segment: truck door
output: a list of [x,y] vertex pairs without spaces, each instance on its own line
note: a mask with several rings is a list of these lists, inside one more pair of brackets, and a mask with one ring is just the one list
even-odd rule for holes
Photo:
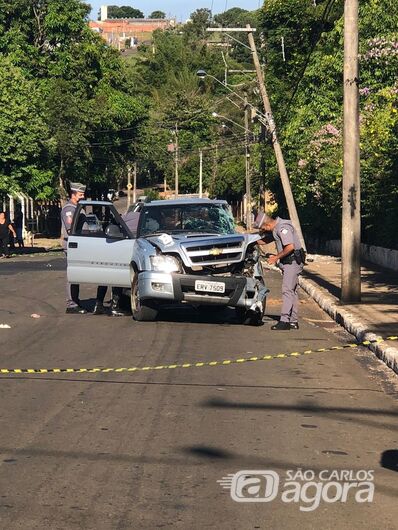
[[130,268],[135,241],[134,236],[130,231],[113,205],[106,202],[81,201],[76,210],[68,240],[67,253],[67,271],[68,281],[72,283],[87,283],[108,286],[131,287]]

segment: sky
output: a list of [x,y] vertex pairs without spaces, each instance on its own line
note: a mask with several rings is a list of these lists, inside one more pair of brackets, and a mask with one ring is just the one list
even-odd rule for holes
[[240,7],[244,9],[251,10],[257,9],[263,2],[260,0],[107,0],[84,0],[92,6],[91,18],[96,20],[98,11],[101,5],[126,5],[134,7],[141,10],[145,16],[149,15],[152,11],[157,10],[163,11],[168,15],[175,17],[179,21],[185,21],[194,10],[204,7],[209,9],[213,6],[213,13],[217,14],[233,7]]

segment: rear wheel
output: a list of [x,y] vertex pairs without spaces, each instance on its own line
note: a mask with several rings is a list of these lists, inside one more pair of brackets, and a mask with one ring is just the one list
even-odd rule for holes
[[131,290],[131,309],[134,320],[141,321],[152,321],[156,319],[158,314],[158,309],[153,301],[145,300],[141,300],[139,291],[138,282],[138,274],[136,274],[133,280]]

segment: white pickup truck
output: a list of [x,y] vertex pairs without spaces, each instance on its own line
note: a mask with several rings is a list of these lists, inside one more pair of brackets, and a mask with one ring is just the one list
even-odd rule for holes
[[143,204],[134,225],[129,227],[111,203],[96,201],[81,201],[76,211],[68,241],[68,280],[73,283],[90,283],[99,285],[118,286],[131,290],[131,310],[135,320],[155,320],[160,307],[174,303],[188,303],[195,306],[234,306],[241,323],[259,325],[264,314],[268,289],[264,284],[256,243],[259,238],[258,234],[244,234],[236,233],[232,216],[226,201],[203,199],[177,199],[165,201],[155,201]]

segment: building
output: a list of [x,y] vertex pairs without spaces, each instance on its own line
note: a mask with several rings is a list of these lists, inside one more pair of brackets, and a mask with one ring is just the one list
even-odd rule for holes
[[129,48],[146,41],[150,40],[153,32],[158,29],[168,29],[175,26],[175,19],[108,19],[108,6],[101,6],[101,21],[90,21],[89,25],[92,30],[98,32],[108,44],[119,49],[119,50]]

